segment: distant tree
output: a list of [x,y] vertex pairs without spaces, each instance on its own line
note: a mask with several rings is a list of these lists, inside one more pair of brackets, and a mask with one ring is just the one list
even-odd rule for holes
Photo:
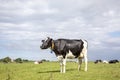
[[45,62],[46,62],[46,59],[43,59],[40,61]]
[[25,59],[23,59],[23,62],[29,62],[29,60]]
[[22,63],[24,61],[20,58],[18,58],[14,60],[16,63]]
[[0,62],[3,62],[3,59],[0,59]]
[[49,60],[43,59],[40,61],[45,62],[49,62]]
[[1,60],[5,63],[10,63],[11,62],[11,58],[10,57],[6,57]]

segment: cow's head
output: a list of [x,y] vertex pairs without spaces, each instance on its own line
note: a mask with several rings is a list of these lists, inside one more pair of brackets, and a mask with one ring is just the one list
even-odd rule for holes
[[52,38],[47,37],[47,39],[46,40],[42,40],[42,45],[39,47],[42,49],[46,49],[50,47],[51,47],[52,42]]

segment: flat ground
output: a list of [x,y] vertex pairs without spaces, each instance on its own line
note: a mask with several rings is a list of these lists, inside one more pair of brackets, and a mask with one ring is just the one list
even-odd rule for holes
[[82,70],[80,71],[77,70],[77,63],[73,62],[67,62],[66,73],[62,74],[58,71],[60,71],[60,67],[58,62],[44,62],[40,64],[37,65],[32,63],[33,62],[28,62],[30,63],[21,63],[23,64],[12,63],[6,64],[0,63],[0,80],[120,80],[120,63],[114,64],[101,64],[103,63],[96,64],[92,63],[94,62],[89,62],[88,65],[88,72],[84,72],[84,62],[82,65]]

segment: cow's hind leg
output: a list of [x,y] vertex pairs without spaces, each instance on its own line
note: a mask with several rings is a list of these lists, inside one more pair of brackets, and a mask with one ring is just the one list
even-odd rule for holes
[[84,56],[85,62],[85,71],[87,71],[87,67],[88,61],[87,56],[88,55]]
[[87,66],[88,62],[87,55],[87,48],[84,53],[84,57],[85,63],[85,71],[87,71]]
[[88,45],[86,41],[82,41],[85,43],[83,45],[84,47],[82,51],[82,52],[84,56],[83,55],[85,62],[85,71],[87,71],[87,66],[88,62],[87,55],[87,49]]
[[82,62],[82,58],[78,58],[78,71],[82,70],[81,69]]

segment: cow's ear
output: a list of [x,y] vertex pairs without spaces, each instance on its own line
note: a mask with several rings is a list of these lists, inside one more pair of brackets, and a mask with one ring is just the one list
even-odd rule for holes
[[53,39],[51,38],[49,38],[49,40],[51,43]]
[[50,42],[51,41],[54,39],[50,38]]
[[48,37],[47,36],[48,40],[52,40],[52,38]]

